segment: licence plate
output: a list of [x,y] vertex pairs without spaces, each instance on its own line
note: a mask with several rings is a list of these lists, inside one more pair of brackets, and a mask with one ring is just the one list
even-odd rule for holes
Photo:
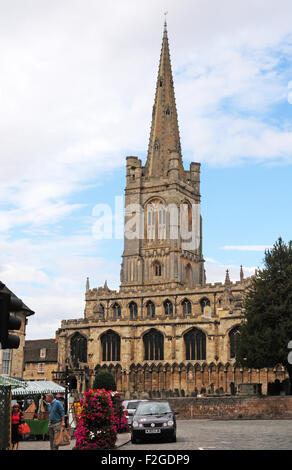
[[159,429],[148,429],[144,431],[148,434],[154,434],[161,433],[161,430]]

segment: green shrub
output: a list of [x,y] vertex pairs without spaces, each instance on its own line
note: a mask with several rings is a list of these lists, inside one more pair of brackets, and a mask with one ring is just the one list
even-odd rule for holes
[[115,380],[113,376],[109,371],[105,370],[102,370],[98,372],[97,373],[94,380],[93,389],[104,389],[108,391],[116,391],[116,385]]

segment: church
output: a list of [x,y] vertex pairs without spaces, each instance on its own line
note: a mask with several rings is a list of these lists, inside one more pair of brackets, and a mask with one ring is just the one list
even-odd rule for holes
[[91,288],[87,278],[84,317],[80,319],[64,320],[57,332],[58,346],[58,368],[54,377],[56,381],[64,380],[65,369],[70,371],[70,387],[81,393],[92,386],[95,373],[104,368],[110,371],[116,380],[117,390],[127,397],[146,397],[189,396],[210,393],[235,393],[239,385],[245,383],[261,383],[263,393],[267,393],[267,383],[286,376],[281,366],[274,369],[254,370],[238,367],[235,363],[234,346],[239,325],[243,317],[243,296],[250,283],[240,267],[238,282],[231,282],[227,271],[224,283],[209,284],[206,280],[202,247],[202,218],[200,214],[200,163],[192,162],[186,171],[183,162],[171,65],[167,28],[165,23],[159,64],[147,158],[145,166],[137,156],[128,156],[126,160],[125,215],[124,246],[120,276],[120,287],[118,291],[109,289],[106,282],[103,287]]

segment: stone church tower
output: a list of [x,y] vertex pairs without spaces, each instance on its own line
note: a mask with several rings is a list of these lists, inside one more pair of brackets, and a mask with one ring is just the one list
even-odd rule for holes
[[[184,171],[172,74],[166,24],[165,25],[157,81],[147,159],[145,167],[137,157],[127,157],[127,180],[125,194],[126,224],[123,260],[121,271],[121,291],[129,291],[135,287],[146,287],[153,284],[160,289],[174,288],[204,284],[204,261],[202,256],[200,204],[200,163],[191,163],[188,171]],[[139,227],[136,240],[131,237],[131,216],[135,225]]]
[[87,278],[84,318],[61,321],[61,328],[57,331],[58,345],[58,369],[55,373],[55,380],[63,382],[66,366],[70,373],[70,386],[81,392],[92,385],[95,372],[102,368],[109,369],[116,379],[117,390],[128,396],[136,397],[148,395],[153,397],[186,396],[198,393],[234,393],[240,383],[262,383],[264,394],[267,389],[267,383],[283,376],[283,368],[271,370],[253,370],[236,367],[234,348],[239,324],[242,320],[242,300],[249,283],[240,268],[240,281],[231,283],[227,270],[225,283],[206,284],[202,246],[202,222],[200,212],[200,163],[191,163],[188,171],[183,165],[167,32],[165,23],[160,58],[147,159],[145,166],[137,156],[130,156],[126,158],[127,171],[125,195],[125,234],[120,277],[121,285],[118,291],[110,290],[105,281],[105,286],[91,289]]

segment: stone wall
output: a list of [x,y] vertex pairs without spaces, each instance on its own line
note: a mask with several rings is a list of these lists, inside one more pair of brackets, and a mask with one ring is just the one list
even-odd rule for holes
[[178,419],[292,419],[292,396],[276,396],[274,397],[218,397],[190,398],[167,398],[173,410],[179,411]]
[[[26,363],[24,367],[23,375],[23,379],[28,380],[46,380],[50,381],[53,380],[53,371],[56,370],[57,366],[57,362],[45,362],[43,367],[43,371],[41,372],[40,373],[39,367],[39,363]],[[41,364],[41,359],[40,362]]]

